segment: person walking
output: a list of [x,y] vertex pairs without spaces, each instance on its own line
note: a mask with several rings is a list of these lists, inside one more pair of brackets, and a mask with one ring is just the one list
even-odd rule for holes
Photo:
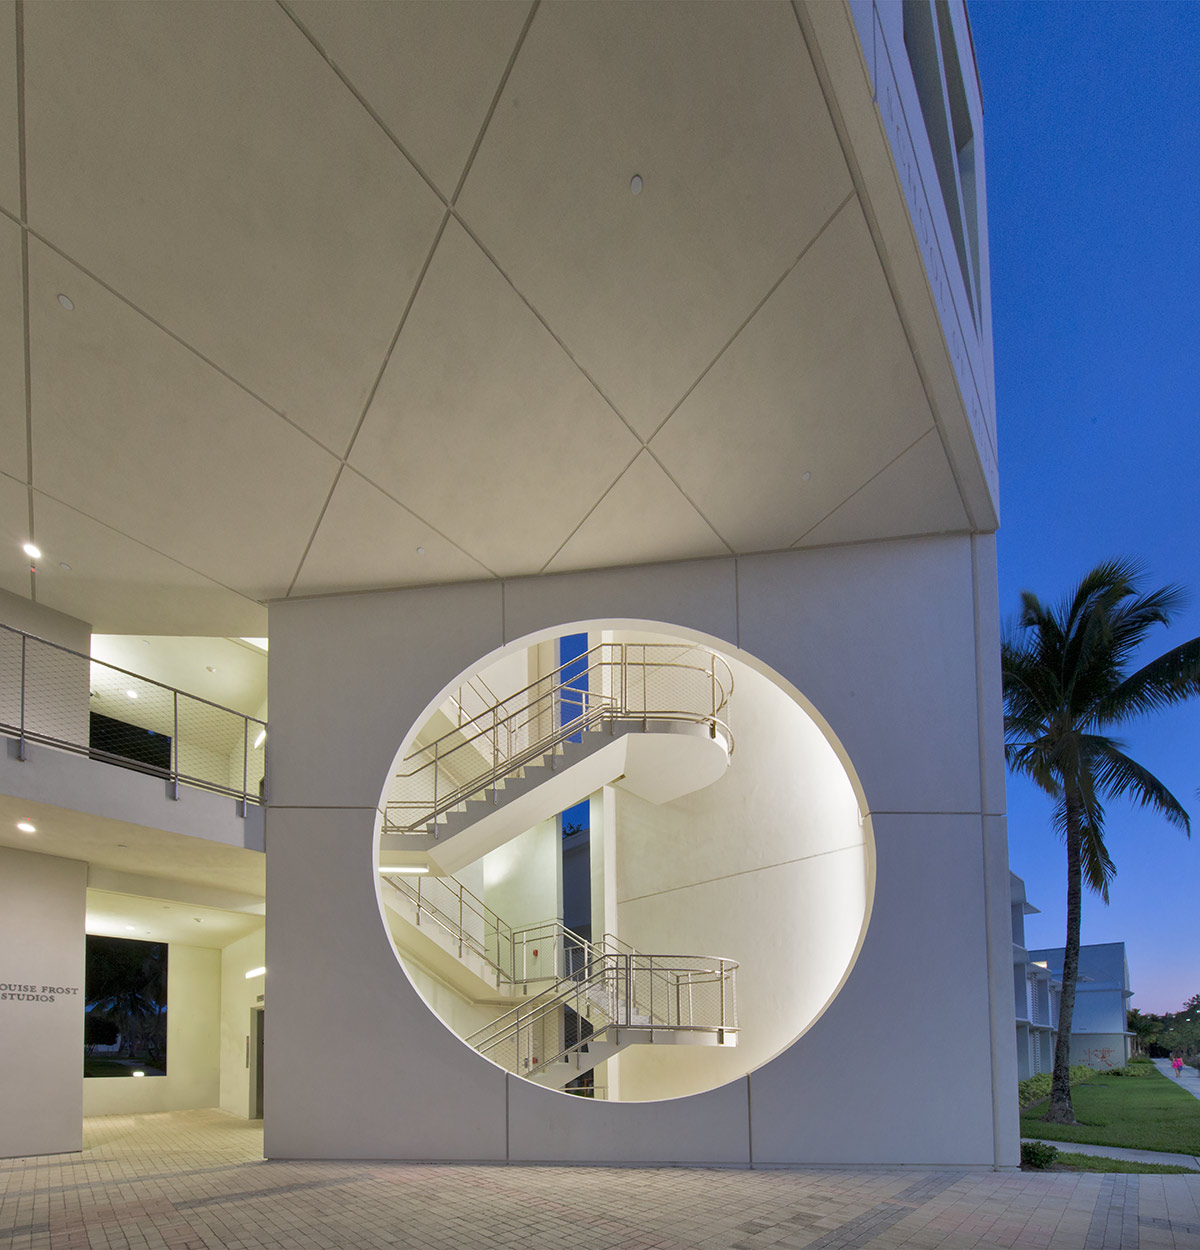
[[1181,1079],[1181,1075],[1184,1064],[1182,1058],[1177,1055],[1172,1058],[1171,1066],[1177,1079]]

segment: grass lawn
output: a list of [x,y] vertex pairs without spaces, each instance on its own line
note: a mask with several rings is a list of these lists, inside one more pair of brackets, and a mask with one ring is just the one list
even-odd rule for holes
[[1021,1111],[1021,1135],[1051,1141],[1073,1142],[1200,1155],[1200,1101],[1156,1071],[1143,1078],[1097,1076],[1072,1085],[1072,1098],[1077,1126],[1051,1125],[1042,1119],[1049,1101],[1046,1099]]
[[1173,1165],[1135,1162],[1081,1154],[1060,1150],[1055,1162],[1056,1166],[1061,1165],[1064,1170],[1089,1172],[1110,1173],[1160,1174],[1197,1174],[1195,1170]]

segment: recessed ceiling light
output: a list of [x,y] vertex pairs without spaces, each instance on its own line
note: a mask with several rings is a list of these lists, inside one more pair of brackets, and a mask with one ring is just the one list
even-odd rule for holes
[[416,549],[416,554],[419,556],[424,556],[425,552],[425,548],[422,546],[418,546]]
[[194,921],[199,924],[202,923],[202,919],[199,917],[193,917]]
[[73,302],[65,293],[59,293],[57,296],[57,300],[62,307],[67,310],[73,310],[74,306]]
[[806,482],[810,480],[812,475],[810,471],[807,471],[802,474],[802,481]]
[[138,691],[129,688],[126,692],[128,698],[133,699],[138,698]]
[[206,671],[210,673],[215,673],[217,669],[213,666],[209,665],[210,666],[206,666]]
[[62,570],[67,571],[71,571],[71,564],[64,562],[59,562],[59,566]]
[[17,823],[18,830],[24,833],[31,834],[36,832],[36,826],[27,820],[22,820]]
[[23,550],[31,559],[39,559],[43,556],[41,549],[31,542],[26,542],[23,546]]
[[632,194],[636,195],[640,194],[643,188],[643,179],[639,174],[635,174],[631,179],[630,188]]
[[118,849],[128,849],[126,844],[116,844]]
[[147,639],[142,639],[142,644],[148,646],[148,647],[151,645],[149,640]]

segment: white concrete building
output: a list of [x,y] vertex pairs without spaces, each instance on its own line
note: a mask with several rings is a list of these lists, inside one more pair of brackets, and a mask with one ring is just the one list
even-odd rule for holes
[[[1127,1027],[1127,1006],[1132,994],[1124,942],[1081,945],[1080,949],[1069,1062],[1102,1070],[1126,1065],[1132,1054],[1134,1035]],[[1024,918],[1039,911],[1027,900],[1024,880],[1010,872],[1018,1077],[1022,1080],[1038,1073],[1052,1072],[1058,1029],[1064,948],[1027,949]]]
[[[1072,1026],[1070,1058],[1072,1063],[1083,1064],[1102,1070],[1126,1065],[1132,1054],[1134,1035],[1127,1027],[1127,1006],[1132,994],[1124,942],[1080,945],[1078,977]],[[1046,948],[1029,951],[1031,964],[1041,967],[1054,983],[1061,985],[1064,948]],[[1057,1026],[1057,1010],[1053,1020]]]
[[[0,980],[25,989],[0,1002],[7,1049],[0,1155],[78,1149],[82,1114],[212,1105],[263,1118],[270,1157],[792,1165],[809,1163],[1015,1166],[1018,1158],[995,562],[997,489],[981,98],[962,3],[533,4],[16,4],[0,2],[0,622],[0,701],[8,749],[0,764]],[[84,929],[170,941],[167,1077],[84,1082],[80,1074]],[[561,809],[590,804],[588,945],[563,932]],[[98,715],[170,742],[167,762],[120,769],[95,739]],[[557,640],[586,634],[588,687],[558,669]],[[571,1064],[608,1097],[567,1097],[555,1088]]]
[[1025,917],[1040,910],[1027,900],[1024,880],[1010,872],[1013,946],[1014,1001],[1015,1005],[1018,1079],[1024,1080],[1031,1076],[1052,1071],[1061,985],[1045,962],[1035,962],[1026,946]]

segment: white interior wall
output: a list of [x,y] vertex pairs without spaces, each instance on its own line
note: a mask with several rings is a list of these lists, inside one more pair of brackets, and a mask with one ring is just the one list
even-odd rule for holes
[[[354,1157],[785,1164],[852,1162],[1008,1166],[1016,1164],[1015,1054],[996,641],[994,547],[990,539],[950,536],[773,555],[278,603],[271,608],[273,741],[268,959],[272,972],[272,1027],[268,1032],[266,1150],[271,1157]],[[754,656],[792,684],[853,771],[875,835],[877,884],[867,938],[841,992],[805,1036],[750,1076],[705,1093],[661,1102],[596,1104],[546,1091],[497,1070],[456,1042],[425,1008],[396,961],[382,921],[375,882],[375,803],[397,747],[460,674],[506,643],[541,632],[554,637],[581,621],[655,622],[723,642],[749,663]],[[881,1018],[905,1075],[877,1061]],[[316,1070],[314,1056],[335,1048],[344,1056],[336,1071]],[[928,1047],[929,1019],[939,1020],[939,1047]]]
[[84,947],[87,865],[83,862],[0,847],[0,1032],[4,1045],[4,1061],[0,1070],[0,1157],[74,1152],[82,1148]]
[[496,1004],[482,1004],[471,1002],[409,955],[404,960],[404,967],[418,993],[432,1012],[459,1038],[467,1037],[490,1022],[506,1009]]
[[484,902],[514,928],[522,928],[562,916],[561,873],[561,839],[556,820],[548,819],[482,857]]
[[167,1074],[161,1077],[129,1078],[86,1078],[83,1082],[83,1114],[88,1116],[138,1113],[214,1107],[220,1102],[221,953],[216,950],[171,943],[168,949],[167,1030]]
[[265,939],[263,929],[259,930],[223,948],[220,953],[219,1100],[221,1109],[243,1118],[252,1118],[253,1114],[250,1064],[248,1058],[251,1042],[251,1013],[258,1005],[259,994],[265,996],[265,976],[246,980],[246,973],[265,965]]
[[[27,695],[25,704],[26,730],[78,744],[88,743],[89,721],[89,662],[85,659],[33,642],[27,644],[25,657]],[[90,649],[91,627],[86,623],[0,589],[0,622],[87,657]],[[0,722],[15,726],[21,725],[21,640],[7,631],[0,631]]]
[[654,805],[616,788],[617,890],[620,937],[646,953],[709,954],[737,960],[738,1042],[737,1048],[633,1048],[619,1058],[623,1098],[653,1098],[686,1094],[757,1067],[794,1040],[821,1011],[844,977],[858,944],[867,910],[867,848],[856,795],[840,760],[811,718],[770,679],[733,659],[735,685],[727,714],[737,745],[725,775],[714,784],[668,804]]

